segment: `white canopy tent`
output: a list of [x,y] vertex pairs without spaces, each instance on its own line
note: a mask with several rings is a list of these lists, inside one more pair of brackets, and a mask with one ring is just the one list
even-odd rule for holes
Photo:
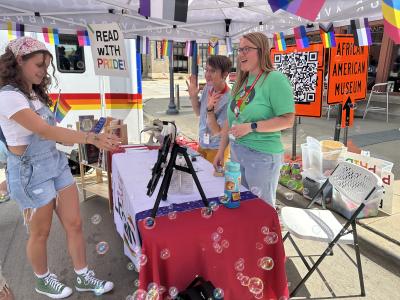
[[[86,24],[118,22],[126,38],[134,38],[138,35],[147,36],[153,39],[172,39],[176,41],[183,41],[190,40],[205,41],[212,37],[223,39],[228,35],[236,40],[244,33],[251,31],[262,31],[270,38],[274,32],[282,31],[287,34],[292,34],[291,28],[302,25],[321,22],[334,22],[334,26],[339,26],[349,24],[349,19],[363,17],[367,17],[371,20],[382,19],[381,1],[375,0],[326,0],[315,22],[301,18],[282,10],[272,12],[267,0],[253,0],[249,1],[233,0],[189,0],[187,23],[183,23],[143,17],[138,14],[139,0],[4,0],[0,0],[0,29],[7,29],[7,21],[20,23],[25,25],[25,31],[34,31],[41,32],[41,27],[49,27],[58,28],[60,33],[72,33],[85,28]],[[231,23],[227,34],[225,19],[230,19]]]

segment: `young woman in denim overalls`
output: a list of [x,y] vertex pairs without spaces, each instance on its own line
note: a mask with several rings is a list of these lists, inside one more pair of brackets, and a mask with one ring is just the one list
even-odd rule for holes
[[72,294],[72,289],[59,281],[56,275],[50,273],[47,264],[47,243],[54,209],[66,232],[69,253],[72,259],[76,275],[75,287],[79,291],[92,291],[99,295],[112,290],[114,283],[97,279],[93,271],[88,269],[85,251],[85,243],[82,230],[77,186],[71,174],[66,156],[56,149],[56,141],[66,144],[82,143],[81,144],[91,143],[102,149],[111,150],[118,145],[119,139],[112,135],[80,132],[56,126],[54,115],[49,108],[51,101],[46,92],[52,80],[46,70],[53,59],[43,43],[28,37],[24,37],[11,41],[7,46],[5,52],[0,58],[0,139],[7,147],[7,181],[10,197],[18,203],[22,211],[29,234],[27,245],[27,254],[36,277],[36,291],[51,298],[58,299],[67,297]]

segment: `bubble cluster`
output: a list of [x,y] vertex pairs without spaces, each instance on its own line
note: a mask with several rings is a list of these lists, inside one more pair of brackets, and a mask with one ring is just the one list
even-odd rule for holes
[[294,197],[294,194],[289,192],[288,192],[284,194],[285,198],[289,201],[292,201]]
[[178,293],[178,289],[175,287],[170,287],[169,290],[169,296],[173,298],[177,297]]
[[142,289],[139,289],[137,290],[133,293],[132,298],[134,300],[146,300],[147,294],[147,292],[146,291]]
[[128,270],[131,271],[135,270],[135,265],[131,262],[129,262],[126,267],[127,267]]
[[245,259],[241,258],[237,261],[236,261],[234,266],[236,271],[241,272],[244,270],[245,266],[244,260]]
[[267,245],[271,245],[277,243],[277,242],[279,238],[277,233],[275,232],[270,232],[265,236],[264,241]]
[[260,278],[254,277],[252,277],[249,281],[248,287],[250,292],[254,294],[258,294],[262,293],[264,286],[263,282]]
[[94,214],[91,218],[91,220],[92,224],[97,225],[102,221],[102,217],[98,214]]
[[216,288],[213,292],[213,297],[216,299],[223,299],[224,295],[224,291],[220,288]]
[[170,253],[169,249],[166,248],[166,249],[161,250],[160,254],[160,258],[164,260],[168,259],[170,257]]
[[257,264],[258,264],[259,267],[264,270],[271,270],[274,266],[274,262],[272,258],[270,257],[263,257],[259,259]]
[[154,228],[156,223],[154,218],[150,217],[148,217],[144,219],[144,227],[147,229],[152,229]]
[[207,219],[211,217],[212,215],[212,209],[208,207],[204,207],[201,209],[201,213],[202,217]]

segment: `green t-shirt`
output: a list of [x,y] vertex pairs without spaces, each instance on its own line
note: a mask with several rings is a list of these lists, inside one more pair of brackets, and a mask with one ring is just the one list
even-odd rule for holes
[[[263,74],[259,79],[248,98],[248,102],[243,105],[238,118],[236,118],[234,111],[237,101],[243,93],[243,86],[235,98],[231,97],[228,107],[228,117],[229,127],[232,127],[232,124],[238,124],[255,122],[263,120],[267,120],[288,113],[294,113],[294,97],[291,85],[287,77],[279,71],[274,71],[269,73],[266,78]],[[252,132],[240,138],[235,141],[240,144],[264,153],[282,153],[284,150],[281,140],[281,131],[267,133],[257,132]],[[249,90],[256,77],[255,75],[249,75],[246,90]]]

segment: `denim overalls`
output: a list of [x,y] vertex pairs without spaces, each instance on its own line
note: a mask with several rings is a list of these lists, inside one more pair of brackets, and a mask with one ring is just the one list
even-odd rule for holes
[[[57,150],[55,141],[48,140],[41,138],[38,134],[33,133],[31,142],[27,147],[23,155],[16,155],[7,150],[7,166],[6,173],[8,190],[11,198],[17,202],[24,214],[24,222],[28,223],[35,210],[47,204],[57,197],[58,191],[73,184],[74,180],[70,171],[65,154]],[[30,108],[45,120],[48,124],[53,126],[56,124],[53,112],[45,105],[36,111],[31,101],[27,99]],[[5,91],[14,91],[22,93],[18,88],[8,85],[0,89],[0,92]],[[6,144],[4,135],[0,127],[0,139]]]

